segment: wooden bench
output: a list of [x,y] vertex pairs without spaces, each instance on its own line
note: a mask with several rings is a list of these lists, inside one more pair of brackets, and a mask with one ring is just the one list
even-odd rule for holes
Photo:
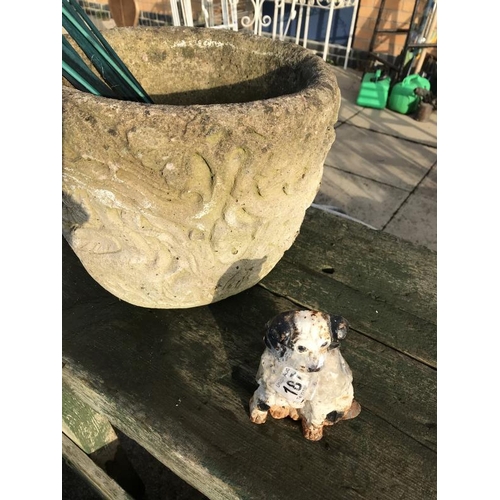
[[[67,404],[65,426],[85,432],[85,418],[78,422],[78,403],[71,404],[71,397],[96,414],[90,417],[91,428],[100,417],[137,442],[177,475],[211,499],[331,499],[348,500],[433,499],[436,495],[436,253],[336,216],[310,208],[297,240],[271,273],[258,285],[229,299],[207,306],[181,310],[157,310],[132,306],[107,293],[86,272],[67,244],[63,242],[63,381]],[[264,346],[261,333],[264,323],[277,313],[294,308],[309,308],[344,315],[352,326],[341,350],[353,371],[355,396],[363,408],[359,417],[325,429],[323,440],[313,443],[303,439],[299,422],[268,419],[262,426],[249,421],[248,402],[256,387],[255,376]],[[105,439],[87,449],[84,460],[105,443]],[[105,498],[123,498],[114,490]],[[74,441],[64,441],[67,448]]]

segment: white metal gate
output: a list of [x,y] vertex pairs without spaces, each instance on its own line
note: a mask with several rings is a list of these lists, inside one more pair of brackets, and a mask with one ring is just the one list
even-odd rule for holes
[[[347,67],[351,49],[359,0],[122,0],[122,3],[132,3],[140,13],[138,24],[156,26],[162,25],[187,26],[202,26],[212,28],[239,30],[249,30],[260,36],[270,36],[274,39],[285,40],[316,51],[326,60],[332,47],[345,50],[345,59],[344,68]],[[353,12],[346,46],[330,43],[334,13],[337,9],[353,8]],[[324,39],[319,41],[311,39],[310,21],[313,14],[322,11],[328,13]],[[90,3],[86,0],[79,0],[84,8]],[[272,14],[264,14],[264,4]],[[288,35],[294,31],[294,36]],[[102,2],[106,0],[93,0]]]
[[[354,9],[349,32],[344,66],[346,69],[351,48],[358,5],[359,0],[251,0],[254,8],[253,16],[245,16],[240,20],[243,27],[253,29],[254,34],[263,35],[263,27],[272,26],[272,39],[288,40],[307,48],[310,41],[310,34],[309,25],[312,9],[328,10],[328,17],[322,55],[326,61],[329,51],[330,45],[329,41],[332,33],[332,23],[334,10],[351,7]],[[274,5],[274,16],[263,15],[263,5],[265,1],[271,1]],[[285,9],[286,3],[291,5],[287,20]],[[292,39],[288,34],[293,26],[295,30],[295,35]]]

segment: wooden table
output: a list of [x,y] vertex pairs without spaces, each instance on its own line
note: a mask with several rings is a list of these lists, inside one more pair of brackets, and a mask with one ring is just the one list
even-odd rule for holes
[[[433,499],[436,495],[436,253],[339,217],[310,208],[298,239],[275,268],[260,284],[240,294],[209,306],[180,310],[163,310],[140,308],[121,301],[101,288],[87,273],[65,241],[63,250],[63,382],[75,397],[135,441],[183,479],[210,498],[283,500]],[[295,308],[311,308],[345,316],[352,326],[341,351],[353,370],[355,396],[363,408],[359,417],[325,429],[325,437],[317,443],[303,439],[298,421],[269,419],[263,426],[250,423],[247,404],[256,386],[254,379],[263,350],[262,327],[276,313]]]

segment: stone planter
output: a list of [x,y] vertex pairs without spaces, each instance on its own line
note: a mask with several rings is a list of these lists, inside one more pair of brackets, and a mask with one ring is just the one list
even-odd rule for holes
[[218,301],[255,285],[269,272],[295,240],[305,213],[319,189],[325,157],[334,140],[340,95],[333,69],[314,54],[298,46],[226,30],[186,28],[120,28],[104,32],[105,37],[156,103],[150,105],[97,97],[63,85],[63,234],[91,276],[112,294],[132,304],[152,308],[187,308]]

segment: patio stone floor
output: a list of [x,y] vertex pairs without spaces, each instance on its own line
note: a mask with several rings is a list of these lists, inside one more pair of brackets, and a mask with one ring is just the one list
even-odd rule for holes
[[388,109],[363,108],[355,104],[362,76],[361,72],[337,67],[336,71],[342,96],[339,118],[335,126],[337,134],[336,139],[326,158],[322,184],[313,204],[329,206],[375,228],[437,251],[437,111],[434,111],[427,122],[418,122],[413,117],[399,114]]

